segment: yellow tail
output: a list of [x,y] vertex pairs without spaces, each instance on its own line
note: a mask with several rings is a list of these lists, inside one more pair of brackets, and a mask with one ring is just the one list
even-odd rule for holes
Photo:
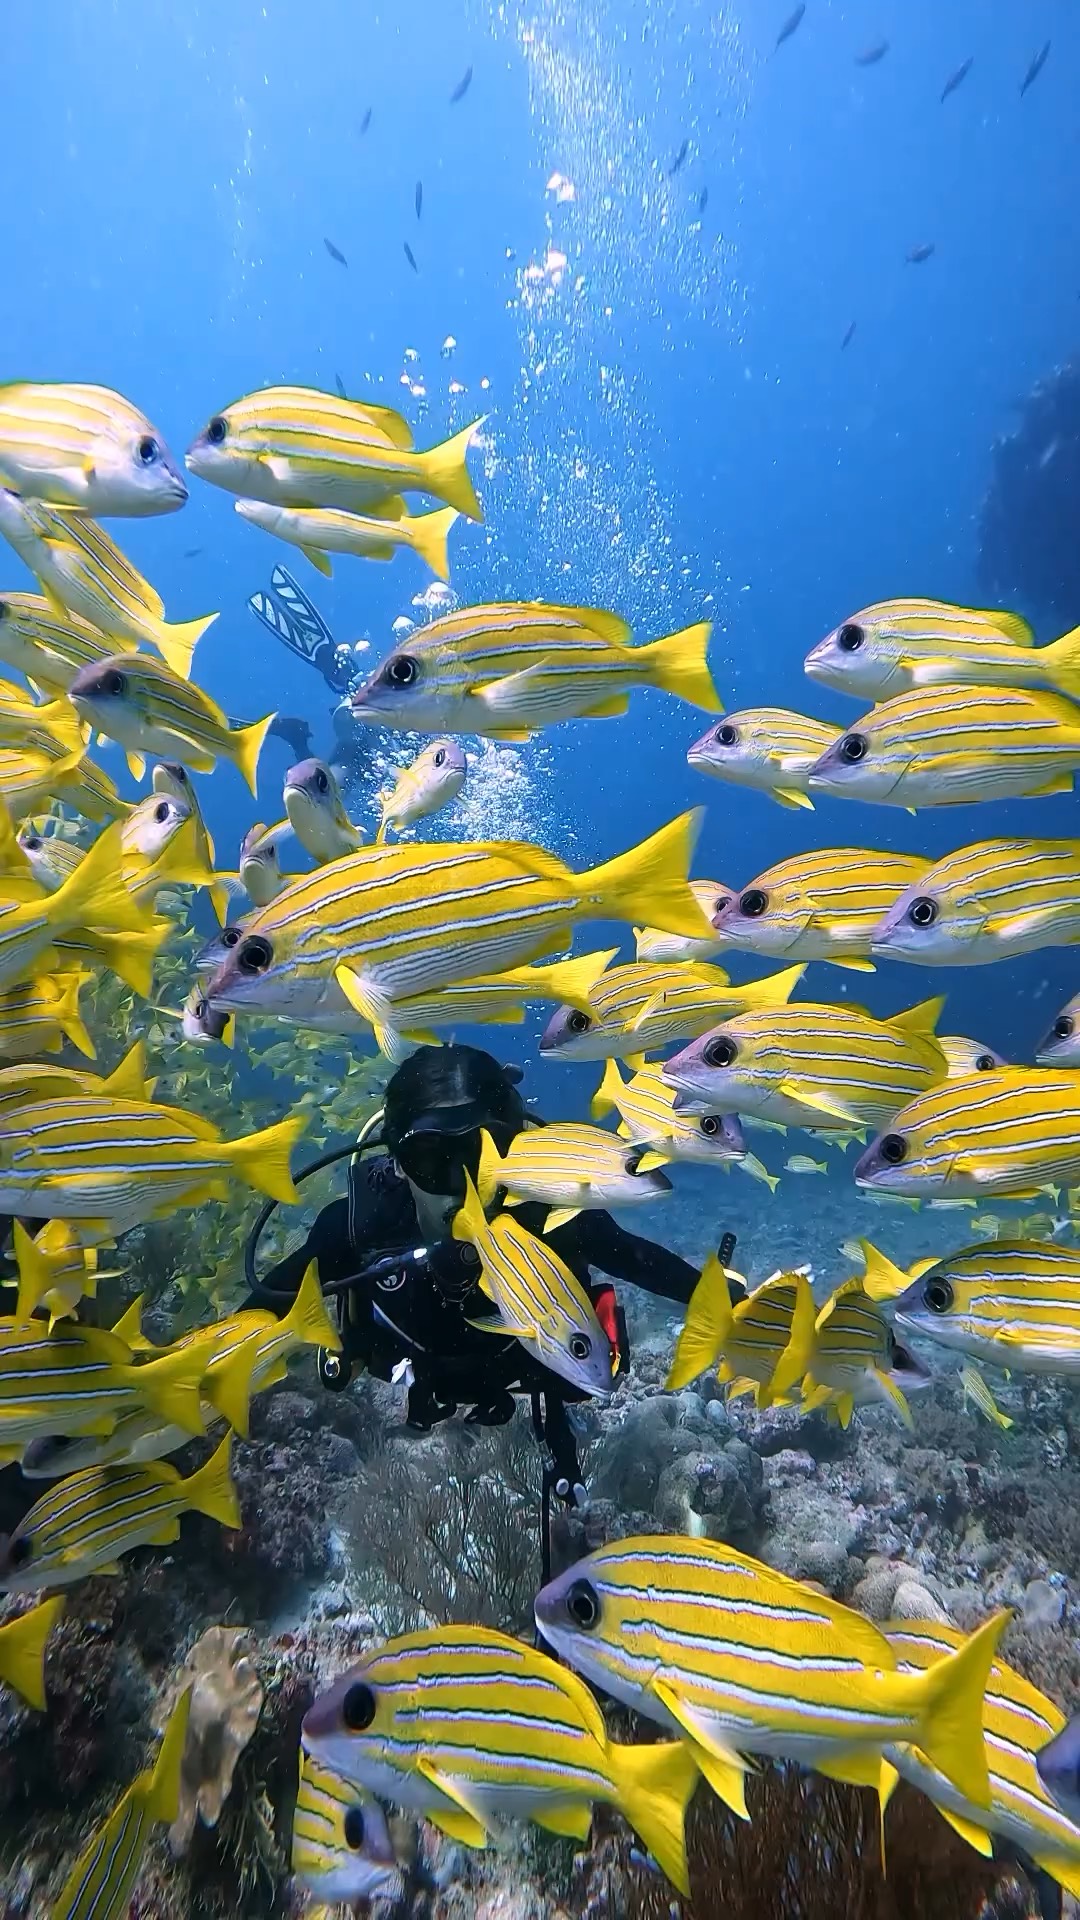
[[1032,664],[1044,669],[1047,682],[1056,690],[1075,702],[1080,700],[1080,626],[1071,630],[1049,645],[1037,651],[1032,657]]
[[811,1288],[805,1274],[791,1273],[783,1277],[792,1282],[796,1293],[788,1342],[758,1403],[767,1406],[782,1397],[786,1397],[810,1369],[816,1345],[816,1312]]
[[16,1323],[24,1324],[29,1320],[53,1283],[53,1266],[46,1254],[36,1243],[17,1219],[13,1228],[13,1247],[19,1278],[16,1312]]
[[619,1098],[624,1090],[624,1084],[617,1061],[610,1057],[606,1062],[600,1083],[592,1097],[590,1105],[591,1118],[598,1121],[604,1119],[614,1110],[618,1110]]
[[57,942],[58,951],[65,955],[70,952],[106,967],[141,997],[149,999],[152,991],[154,961],[163,941],[172,931],[173,923],[164,919],[153,919],[146,931],[119,934],[101,932],[96,929],[85,937],[85,943],[68,949],[62,941]]
[[170,668],[180,677],[186,680],[190,678],[194,650],[199,639],[218,617],[216,612],[207,616],[184,623],[171,624],[162,620],[154,634],[154,643]]
[[232,1435],[230,1431],[205,1465],[181,1484],[186,1508],[203,1514],[229,1528],[239,1528],[241,1521],[239,1501],[230,1470]]
[[983,1707],[990,1671],[1000,1638],[1013,1616],[1004,1609],[991,1618],[956,1650],[919,1676],[915,1684],[922,1699],[917,1744],[927,1757],[975,1807],[989,1808],[990,1790],[983,1730]]
[[47,1600],[0,1628],[0,1679],[13,1688],[36,1710],[45,1711],[44,1660],[47,1641],[63,1609],[65,1599],[61,1596]]
[[311,1262],[307,1268],[291,1309],[282,1324],[296,1342],[340,1351],[342,1343],[339,1333],[330,1319],[320,1285],[317,1262]]
[[861,1239],[859,1243],[865,1261],[864,1290],[873,1301],[893,1299],[905,1291],[912,1281],[913,1275],[899,1267],[867,1240]]
[[454,1218],[452,1229],[453,1238],[460,1241],[471,1241],[476,1245],[486,1233],[488,1225],[483,1205],[470,1175],[466,1173],[466,1198]]
[[306,1122],[304,1116],[293,1116],[268,1128],[231,1143],[224,1150],[234,1170],[249,1184],[277,1201],[288,1204],[297,1204],[299,1197],[291,1176],[290,1161],[291,1152],[305,1130]]
[[85,750],[86,742],[82,720],[67,698],[58,698],[40,707],[27,709],[27,724],[44,727],[66,755],[78,754],[80,758]]
[[[128,892],[123,879],[120,825],[115,823],[99,835],[68,880],[48,900],[45,911],[50,927],[58,931],[84,926],[126,933],[143,933],[150,922]],[[27,913],[28,907],[13,911]]]
[[747,1002],[748,1010],[761,1010],[785,1005],[805,972],[805,965],[798,965],[774,973],[734,989]]
[[710,1255],[691,1296],[665,1385],[665,1391],[677,1391],[717,1363],[733,1325],[733,1312],[725,1271],[716,1255]]
[[445,501],[467,518],[480,522],[483,517],[466,464],[466,455],[475,431],[482,423],[482,417],[450,439],[416,456],[421,473],[420,485],[426,491]]
[[414,517],[408,522],[414,549],[439,579],[445,582],[449,580],[448,535],[459,514],[456,506]]
[[[178,1699],[170,1715],[153,1769],[142,1776],[146,1783],[146,1808],[151,1819],[170,1825],[177,1818],[182,1765],[187,1741],[189,1715],[193,1688],[189,1686]],[[60,1911],[72,1911],[62,1899]]]
[[501,981],[521,987],[523,995],[567,1004],[591,1013],[589,996],[597,981],[618,953],[617,949],[591,952],[577,957],[544,965],[529,965],[509,970],[497,976]]
[[678,1892],[688,1896],[690,1889],[685,1836],[686,1813],[699,1777],[699,1769],[689,1746],[678,1740],[636,1745],[609,1744],[608,1757],[616,1790],[615,1803]]
[[130,1370],[127,1380],[142,1403],[169,1424],[178,1426],[191,1435],[203,1436],[206,1429],[201,1407],[201,1385],[206,1363],[205,1352],[196,1346],[188,1345],[166,1353],[157,1360],[140,1362]]
[[678,817],[634,848],[576,878],[580,895],[594,903],[597,915],[631,922],[636,918],[665,932],[696,938],[711,937],[712,930],[690,888],[688,877],[690,864],[703,817],[703,809],[695,809]]
[[485,1209],[489,1206],[500,1183],[500,1175],[502,1163],[498,1150],[491,1136],[485,1129],[481,1131],[481,1150],[476,1182],[476,1188],[481,1204]]
[[711,623],[698,623],[633,651],[633,660],[647,670],[654,685],[708,712],[723,712],[723,705],[715,688],[707,662],[707,649],[711,631]]
[[257,795],[257,768],[262,747],[276,714],[272,713],[264,719],[249,726],[230,732],[231,754],[253,793]]
[[82,984],[89,975],[78,971],[56,979],[60,989],[53,1011],[56,1023],[67,1038],[88,1058],[96,1059],[96,1047],[79,1013],[79,997]]

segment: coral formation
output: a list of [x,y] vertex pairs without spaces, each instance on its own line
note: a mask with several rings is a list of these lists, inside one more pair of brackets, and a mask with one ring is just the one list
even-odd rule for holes
[[192,1686],[190,1714],[182,1763],[178,1814],[169,1831],[169,1842],[175,1857],[187,1852],[197,1818],[210,1828],[216,1826],[231,1788],[237,1761],[253,1736],[263,1704],[263,1689],[251,1659],[247,1630],[216,1625],[206,1629],[192,1649],[178,1679],[178,1692]]

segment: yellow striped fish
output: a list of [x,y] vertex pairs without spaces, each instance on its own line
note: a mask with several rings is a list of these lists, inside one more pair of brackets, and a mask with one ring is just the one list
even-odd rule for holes
[[981,841],[961,848],[929,866],[920,878],[904,890],[873,931],[871,950],[875,956],[928,965],[979,965],[1044,948],[1072,945],[1080,941],[1080,840],[1008,840]]
[[106,1270],[99,1270],[97,1249],[83,1247],[69,1222],[49,1221],[32,1239],[19,1220],[13,1224],[13,1248],[19,1280],[15,1320],[25,1325],[41,1307],[48,1313],[50,1335],[59,1320],[74,1315],[80,1298],[95,1298],[99,1278],[110,1277]]
[[0,1626],[0,1681],[17,1691],[27,1703],[41,1713],[46,1709],[44,1662],[47,1641],[63,1610],[64,1598],[59,1596],[43,1602]]
[[944,603],[901,599],[877,604],[856,613],[811,650],[803,666],[808,676],[841,692],[880,701],[915,688],[946,682],[969,685],[1002,685],[1014,688],[1041,688],[1073,698],[1080,697],[1080,629],[1048,645],[1036,648],[1030,626],[1017,615],[973,610]]
[[398,834],[451,803],[460,794],[467,775],[467,761],[463,749],[453,739],[437,739],[426,746],[409,765],[400,771],[392,786],[380,792],[381,814],[376,840],[382,845],[391,826]]
[[742,1284],[740,1276],[723,1267],[715,1256],[710,1256],[690,1299],[664,1390],[677,1391],[702,1374],[715,1368],[720,1382],[730,1385],[732,1398],[752,1391],[757,1407],[767,1407],[780,1397],[772,1386],[779,1364],[792,1346],[803,1352],[813,1335],[815,1308],[809,1281],[803,1272],[778,1273],[732,1305],[729,1280]]
[[11,1534],[0,1539],[0,1591],[29,1592],[75,1583],[95,1573],[116,1573],[120,1557],[143,1544],[166,1545],[179,1538],[182,1513],[199,1512],[231,1529],[241,1526],[239,1502],[230,1472],[231,1432],[204,1465],[185,1480],[167,1461],[86,1469],[56,1483],[34,1503]]
[[33,823],[25,823],[19,829],[17,837],[18,845],[24,854],[38,886],[49,892],[54,892],[75,870],[83,856],[84,849],[78,842],[67,839],[54,832],[46,833],[39,831]]
[[875,1192],[892,1192],[923,1198],[1035,1197],[1047,1184],[1069,1185],[1080,1179],[1080,1078],[1074,1073],[1016,1067],[951,1079],[913,1099],[896,1113],[888,1129],[865,1150],[853,1169],[858,1184]]
[[301,846],[320,865],[341,858],[363,845],[366,836],[348,817],[335,774],[324,762],[313,757],[298,763],[288,770],[284,784],[283,799],[288,819]]
[[466,1174],[466,1200],[453,1220],[453,1238],[472,1243],[481,1261],[480,1289],[498,1308],[498,1317],[471,1323],[497,1335],[515,1338],[544,1365],[586,1394],[607,1394],[613,1386],[613,1357],[611,1345],[580,1282],[554,1251],[505,1212],[489,1224],[472,1179]]
[[373,503],[364,514],[335,508],[289,507],[259,500],[239,499],[234,504],[238,515],[271,534],[301,549],[310,562],[327,577],[333,573],[329,553],[340,553],[381,561],[391,561],[399,549],[412,549],[441,581],[449,581],[448,536],[459,515],[453,506],[411,517],[401,495],[392,495],[380,503]]
[[909,1272],[898,1269],[875,1248],[867,1247],[867,1286],[894,1303],[897,1326],[907,1333],[922,1336],[984,1362],[1016,1372],[1069,1375],[1080,1372],[1080,1253],[1049,1242],[1015,1239],[995,1239],[930,1263],[923,1261]]
[[945,1002],[935,998],[882,1021],[853,1006],[807,1003],[739,1014],[695,1041],[664,1063],[664,1079],[677,1090],[679,1108],[746,1114],[781,1125],[831,1129],[881,1127],[916,1094],[945,1077],[948,1067],[933,1030]]
[[0,1060],[17,1061],[37,1053],[57,1053],[66,1039],[91,1059],[96,1049],[79,1013],[79,995],[81,987],[89,975],[74,972],[69,974],[44,975],[0,989]]
[[[50,895],[38,890],[38,898],[20,897],[11,884],[0,877],[0,985],[9,984],[28,975],[40,959],[46,964],[56,964],[50,957],[51,943],[65,935],[81,935],[87,923],[96,930],[136,935],[147,932],[151,925],[126,889],[119,865],[119,826],[108,829],[91,848],[69,880]],[[15,848],[14,834],[7,813],[0,809],[0,847]]]
[[524,1817],[557,1834],[587,1839],[593,1803],[618,1807],[676,1888],[689,1891],[683,1821],[699,1770],[682,1742],[625,1746],[610,1739],[597,1703],[579,1679],[541,1652],[492,1629],[450,1625],[398,1636],[364,1657],[314,1702],[304,1719],[301,1742],[308,1756],[424,1817],[464,1845],[484,1846],[503,1817]]
[[50,1920],[122,1920],[129,1912],[132,1896],[154,1824],[170,1824],[176,1820],[192,1690],[190,1686],[181,1694],[171,1712],[154,1766],[142,1772],[125,1792],[107,1819],[98,1827],[80,1855],[50,1913]]
[[796,1395],[808,1410],[822,1405],[834,1409],[842,1427],[849,1426],[855,1407],[882,1403],[891,1406],[910,1430],[914,1424],[905,1394],[931,1385],[931,1374],[897,1340],[882,1309],[858,1277],[842,1284],[822,1307],[806,1342],[794,1337],[773,1375],[772,1390],[777,1396]]
[[238,857],[238,880],[256,907],[266,906],[277,897],[286,883],[280,864],[280,841],[293,831],[287,822],[270,828],[260,820],[250,828],[242,840]]
[[0,600],[0,660],[51,692],[65,693],[76,671],[83,666],[105,659],[127,645],[134,651],[137,643],[112,633],[107,636],[74,613],[53,610],[45,596],[20,591],[5,593]]
[[879,1786],[883,1751],[901,1742],[916,1744],[951,1782],[977,1806],[989,1806],[990,1786],[981,1733],[982,1701],[996,1644],[1010,1616],[1001,1612],[925,1675],[901,1674],[896,1653],[880,1629],[864,1616],[728,1547],[704,1540],[658,1535],[620,1540],[586,1557],[543,1588],[535,1604],[536,1621],[545,1638],[574,1669],[620,1701],[687,1739],[701,1769],[722,1797],[728,1798],[739,1754],[763,1754],[792,1760],[853,1784]]
[[60,696],[41,702],[31,700],[10,682],[0,681],[0,746],[26,748],[58,759],[77,754],[85,747],[84,731],[78,716],[65,696]]
[[[1080,1830],[1060,1807],[1043,1781],[1042,1768],[1052,1777],[1056,1745],[1069,1731],[1061,1709],[1007,1663],[996,1658],[992,1664],[983,1707],[983,1730],[990,1785],[989,1807],[969,1800],[915,1747],[905,1745],[889,1750],[888,1759],[900,1775],[932,1801],[949,1825],[982,1854],[991,1853],[991,1835],[1012,1843],[1075,1896],[1080,1897]],[[902,1673],[918,1674],[933,1668],[964,1645],[964,1636],[953,1626],[936,1622],[889,1621],[884,1627]],[[1075,1758],[1069,1776],[1075,1781]]]
[[33,748],[0,745],[0,800],[14,819],[21,820],[59,796],[72,805],[79,806],[78,790],[85,747],[80,741],[79,746],[63,754],[42,745]]
[[677,1113],[674,1108],[675,1090],[664,1082],[659,1067],[644,1067],[625,1083],[615,1059],[608,1059],[599,1088],[592,1101],[593,1118],[601,1119],[615,1109],[620,1116],[619,1134],[636,1145],[649,1148],[666,1159],[712,1165],[729,1164],[746,1156],[745,1141],[735,1115]]
[[[177,800],[188,808],[195,823],[197,842],[197,857],[208,873],[213,873],[216,865],[215,846],[207,828],[194,782],[184,765],[178,761],[156,762],[152,770],[152,787],[154,792]],[[229,902],[229,889],[223,877],[209,884],[207,889],[215,912],[220,922],[224,923]]]
[[302,1749],[300,1757],[299,1784],[293,1817],[290,1865],[293,1873],[308,1891],[332,1904],[377,1898],[400,1899],[404,1885],[384,1811],[377,1799],[364,1788],[320,1763]]
[[71,383],[8,382],[0,386],[0,475],[4,484],[26,498],[40,500],[81,515],[142,517],[175,511],[185,504],[189,492],[179,469],[161,435],[144,413],[118,392],[101,386]]
[[1035,1052],[1035,1060],[1038,1065],[1059,1068],[1076,1066],[1080,1061],[1080,994],[1075,994],[1067,1001],[1055,1018],[1050,1028],[1040,1041]]
[[131,810],[131,803],[122,800],[112,779],[86,755],[81,761],[62,795],[64,803],[75,808],[88,820],[109,823],[126,818]]
[[750,881],[715,917],[715,933],[722,948],[733,948],[770,958],[798,961],[824,960],[855,971],[874,971],[869,953],[875,929],[903,891],[916,884],[930,868],[930,861],[912,856],[866,849],[830,848],[805,852],[778,862]]
[[145,1049],[142,1041],[136,1041],[110,1075],[103,1077],[86,1070],[47,1063],[26,1063],[0,1068],[0,1123],[6,1126],[12,1109],[20,1105],[37,1104],[44,1100],[82,1094],[97,1094],[127,1099],[151,1099],[155,1082],[145,1078]]
[[[411,996],[394,1003],[394,1016],[402,1042],[434,1044],[438,1036],[429,1029],[474,1024],[521,1024],[527,1002],[536,1000],[567,1001],[584,1009],[589,1007],[589,992],[617,949],[584,954],[578,958],[510,969],[503,973],[479,977],[429,993]],[[352,1018],[358,1029],[370,1031],[370,1023],[354,1012]],[[404,1044],[392,1047],[390,1058],[403,1058],[407,1050]],[[385,1030],[380,1038],[390,1045]],[[345,1030],[344,1016],[337,1030]]]
[[95,520],[58,514],[48,507],[20,498],[0,487],[0,533],[37,577],[49,607],[57,618],[75,614],[103,633],[137,644],[148,642],[155,646],[178,674],[189,674],[195,644],[217,617],[216,613],[183,624],[166,623],[162,600]]
[[158,1415],[184,1428],[189,1436],[205,1432],[199,1406],[200,1365],[187,1353],[169,1352],[151,1363],[134,1364],[131,1350],[122,1338],[104,1330],[61,1323],[49,1334],[38,1319],[21,1324],[9,1317],[0,1320],[0,1448],[10,1460],[31,1440],[54,1433],[110,1433],[120,1415],[136,1406],[152,1408]]
[[304,1117],[294,1117],[233,1142],[206,1137],[203,1123],[172,1108],[100,1095],[74,1095],[21,1106],[6,1115],[6,1130],[0,1137],[0,1206],[11,1212],[46,1219],[77,1219],[86,1243],[115,1236],[147,1220],[222,1193],[229,1177],[236,1177],[277,1199],[294,1204],[296,1193],[289,1170],[290,1151],[304,1129]]
[[809,773],[840,735],[842,729],[786,709],[766,707],[732,713],[693,744],[686,755],[689,766],[702,773],[738,786],[765,792],[786,808],[814,808],[808,790]]
[[301,1023],[314,1014],[351,1005],[380,1032],[396,1026],[392,1002],[528,962],[565,948],[578,921],[641,914],[675,931],[696,935],[706,924],[685,880],[700,817],[687,813],[637,847],[583,874],[574,874],[560,859],[538,848],[515,842],[402,844],[366,849],[291,883],[271,906],[245,920],[244,932],[208,985],[210,1004],[223,1010],[278,1012]]
[[186,467],[200,478],[244,498],[288,506],[327,507],[360,512],[403,492],[420,491],[435,495],[473,521],[483,519],[466,466],[466,455],[480,420],[430,450],[414,452],[411,432],[400,414],[308,387],[276,386],[249,393],[213,415],[186,453]]
[[476,1189],[486,1209],[500,1189],[506,1194],[502,1204],[512,1207],[533,1201],[550,1207],[544,1226],[545,1234],[575,1217],[580,1210],[638,1205],[670,1193],[671,1183],[657,1168],[657,1158],[598,1128],[576,1123],[556,1123],[518,1134],[502,1158],[490,1134],[483,1130]]
[[909,809],[1072,792],[1074,771],[1080,766],[1080,710],[1059,696],[1037,690],[945,684],[902,694],[876,707],[823,752],[809,774],[809,790]]
[[[636,960],[640,962],[669,963],[690,960],[710,960],[721,950],[724,943],[715,931],[708,937],[692,938],[674,935],[649,927],[635,927]],[[705,881],[690,881],[690,887],[707,920],[712,923],[729,902],[732,890],[717,882]]]
[[145,752],[176,756],[197,770],[211,771],[219,757],[228,757],[237,765],[254,794],[260,752],[274,715],[246,727],[232,728],[216,703],[190,681],[181,678],[164,662],[145,655],[120,655],[78,671],[68,692],[76,710],[93,728],[124,745],[132,774],[140,779],[145,771]]
[[552,1016],[538,1043],[541,1056],[569,1061],[623,1058],[639,1064],[647,1054],[676,1041],[704,1033],[729,1015],[752,1009],[783,1007],[804,971],[798,966],[736,987],[723,970],[700,962],[673,963],[667,966],[634,962],[608,969],[590,991],[590,1012],[564,1005]]
[[627,712],[631,688],[650,685],[712,712],[722,710],[706,661],[711,626],[702,623],[643,646],[631,646],[631,628],[615,614],[588,608],[512,602],[487,604],[454,611],[411,633],[351,697],[351,708],[362,721],[422,731],[479,734],[491,739],[527,740],[536,729],[572,718],[617,716]]
[[945,1056],[949,1077],[959,1077],[977,1072],[992,1071],[1009,1064],[995,1049],[965,1035],[936,1036]]
[[198,825],[188,806],[166,794],[152,793],[137,802],[119,830],[124,880],[139,905],[152,906],[161,890],[178,885],[209,886],[214,879],[213,869],[206,866]]

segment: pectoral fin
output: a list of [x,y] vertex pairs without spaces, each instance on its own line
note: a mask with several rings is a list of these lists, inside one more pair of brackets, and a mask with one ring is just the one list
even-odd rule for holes
[[724,1747],[691,1710],[665,1682],[653,1681],[651,1691],[688,1737],[694,1757],[700,1769],[720,1799],[744,1821],[749,1818],[745,1797],[745,1780],[746,1764],[740,1755]]
[[[448,1814],[445,1809],[427,1815],[467,1844],[474,1846],[485,1846],[491,1836],[490,1824],[478,1803],[474,1800],[463,1782],[444,1773],[424,1754],[417,1760],[417,1771],[448,1799],[452,1801],[459,1812]],[[460,1822],[467,1831],[453,1830],[448,1824],[450,1819]]]
[[312,565],[326,577],[332,577],[332,564],[327,554],[316,546],[302,545],[301,550]]

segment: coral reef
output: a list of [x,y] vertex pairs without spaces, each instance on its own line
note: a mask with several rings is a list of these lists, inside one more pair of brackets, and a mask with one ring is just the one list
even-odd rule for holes
[[246,1630],[217,1625],[206,1629],[188,1656],[177,1683],[177,1692],[192,1687],[190,1714],[181,1772],[179,1810],[169,1830],[169,1844],[178,1858],[188,1850],[197,1819],[210,1828],[216,1826],[231,1788],[238,1759],[255,1732],[263,1704],[263,1689],[250,1656]]

